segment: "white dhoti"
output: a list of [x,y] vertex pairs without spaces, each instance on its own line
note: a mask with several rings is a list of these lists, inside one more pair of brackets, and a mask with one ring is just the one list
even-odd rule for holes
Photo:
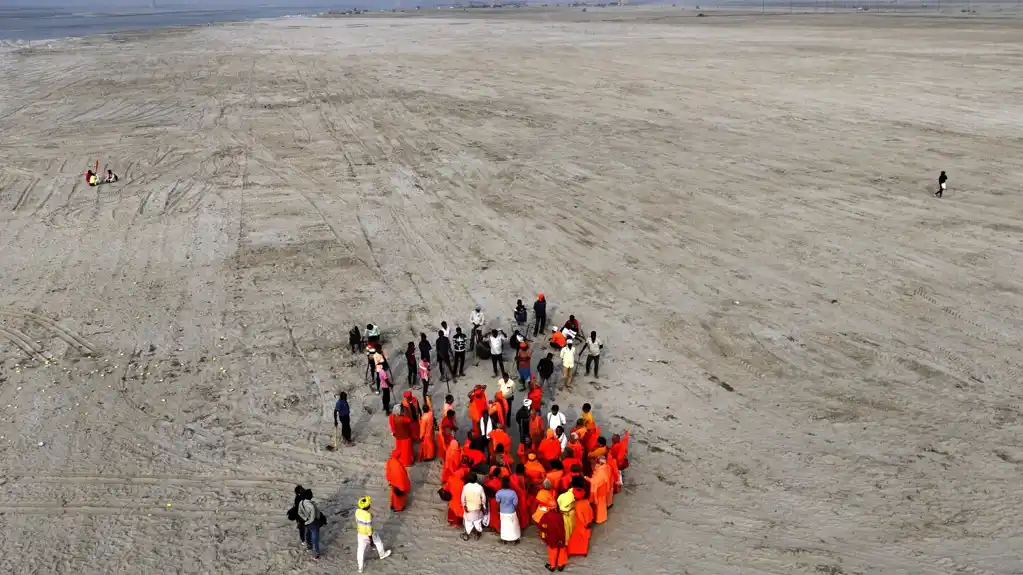
[[360,571],[363,569],[364,564],[365,552],[372,543],[375,547],[379,556],[383,557],[385,554],[385,550],[381,540],[377,534],[373,532],[372,536],[368,536],[361,534],[357,534],[358,547],[357,552],[357,564]]
[[947,183],[944,182],[940,183],[940,190],[944,191],[948,188],[946,188],[946,184]]
[[471,534],[473,530],[481,532],[483,531],[483,521],[484,513],[481,509],[476,511],[465,511],[463,519],[464,527],[467,534]]
[[508,514],[502,513],[500,515],[500,538],[504,541],[516,541],[520,539],[521,535],[521,530],[517,514],[513,513]]

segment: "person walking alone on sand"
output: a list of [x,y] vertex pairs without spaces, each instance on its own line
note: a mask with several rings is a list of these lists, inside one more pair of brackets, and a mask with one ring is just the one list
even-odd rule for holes
[[340,392],[334,408],[334,425],[336,429],[340,421],[341,426],[341,434],[345,444],[351,446],[353,443],[351,435],[350,414],[350,408],[348,402],[348,397],[346,392]]
[[537,337],[541,332],[541,331],[546,329],[547,313],[545,297],[543,293],[539,293],[533,305],[534,313],[534,319],[535,323],[534,328],[534,337]]
[[454,360],[453,371],[459,377],[465,377],[464,371],[468,339],[460,327],[456,327],[456,332],[452,338],[452,345],[454,353]]
[[300,485],[296,485],[294,489],[294,502],[293,506],[288,512],[288,516],[289,520],[295,521],[297,525],[301,544],[306,545],[306,528],[305,523],[298,515],[298,508],[304,497],[305,488]]
[[371,542],[375,547],[381,560],[385,559],[391,555],[391,550],[385,550],[381,540],[375,532],[373,528],[371,509],[371,497],[365,496],[359,499],[355,516],[357,531],[357,540],[358,544],[357,553],[357,564],[359,573],[363,573],[365,553]]
[[588,352],[586,356],[585,369],[585,376],[589,375],[592,363],[594,371],[594,377],[599,379],[599,366],[600,354],[603,347],[602,341],[598,339],[595,331],[591,331],[589,339],[584,340],[584,344],[580,349],[580,356],[584,351]]
[[941,171],[938,180],[938,189],[934,195],[939,198],[943,198],[943,193],[946,189],[947,176],[945,171]]

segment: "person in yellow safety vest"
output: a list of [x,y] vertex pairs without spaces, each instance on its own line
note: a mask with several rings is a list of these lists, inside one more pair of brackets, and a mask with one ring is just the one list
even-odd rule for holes
[[371,503],[371,497],[365,496],[358,500],[358,508],[355,513],[358,543],[357,560],[359,573],[363,573],[365,552],[372,541],[381,560],[391,556],[391,550],[385,550],[381,540],[378,535],[374,532],[372,522],[372,515],[370,511]]

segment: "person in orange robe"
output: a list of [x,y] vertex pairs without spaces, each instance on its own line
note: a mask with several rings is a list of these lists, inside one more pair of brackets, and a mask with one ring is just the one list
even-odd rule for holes
[[485,390],[487,386],[477,385],[469,394],[468,414],[473,427],[478,427],[480,418],[487,413],[488,405]]
[[511,438],[507,432],[503,427],[498,427],[491,432],[489,437],[490,441],[490,449],[491,453],[495,453],[497,445],[504,445],[504,453],[511,457],[512,451],[512,442]]
[[491,404],[491,410],[493,409],[493,405],[496,404],[500,406],[500,424],[507,427],[511,414],[509,414],[509,405],[500,390],[495,392],[494,398]]
[[399,458],[399,451],[395,449],[386,464],[386,479],[390,487],[391,494],[390,499],[390,507],[392,511],[399,512],[404,510],[407,502],[407,498],[411,488],[410,479],[406,468],[401,462]]
[[505,451],[504,444],[499,443],[491,450],[491,464],[505,470],[510,470],[512,466],[511,458]]
[[571,460],[571,465],[568,460],[565,463],[565,473],[559,486],[559,491],[565,491],[572,485],[574,480],[578,477],[582,477],[582,468],[581,463],[575,460]]
[[[399,458],[402,464],[407,467],[414,463],[413,437],[413,424],[411,419],[406,411],[403,408],[401,412],[394,421],[394,431],[396,443],[396,448],[399,453]],[[418,424],[415,429],[418,430]]]
[[529,433],[532,444],[536,449],[544,438],[547,428],[546,422],[543,416],[538,412],[533,412],[529,421]]
[[586,436],[580,438],[584,446],[586,454],[588,454],[598,448],[598,441],[600,437],[600,427],[595,428],[587,431]]
[[489,528],[500,533],[500,507],[495,497],[496,493],[502,488],[501,475],[500,467],[493,467],[483,483],[488,500],[489,518]]
[[527,398],[532,401],[530,407],[534,412],[540,412],[543,398],[543,388],[537,385],[534,380],[530,382]]
[[469,461],[469,467],[474,468],[481,463],[485,462],[486,458],[485,454],[482,450],[476,449],[471,445],[471,440],[467,440],[462,450],[463,458],[467,458]]
[[596,524],[602,524],[607,521],[607,514],[608,500],[612,487],[611,483],[610,470],[604,457],[598,459],[590,481],[590,497],[593,508]]
[[550,510],[543,514],[537,522],[541,537],[548,547],[547,562],[545,566],[547,570],[552,572],[556,570],[563,571],[568,559],[567,545],[564,518],[555,503]]
[[598,457],[605,457],[608,455],[607,442],[606,438],[600,436],[597,440],[597,447],[590,451],[587,456],[591,463],[591,467]]
[[546,474],[546,470],[543,465],[539,462],[536,453],[531,453],[527,455],[527,461],[524,466],[528,487],[531,492],[535,492],[541,488]]
[[[445,451],[444,464],[441,475],[441,482],[446,483],[449,477],[461,468],[462,456],[461,449],[457,441],[453,439],[449,443]],[[456,493],[460,498],[461,491]],[[452,494],[453,498],[456,495]]]
[[406,391],[403,395],[402,403],[401,404],[413,424],[411,430],[411,438],[415,444],[421,442],[419,423],[422,411],[419,404],[418,400],[411,391]]
[[459,470],[449,476],[443,487],[452,496],[448,502],[448,507],[447,518],[450,525],[460,529],[462,526],[464,510],[461,504],[461,494],[465,484],[464,477],[468,470],[464,468],[460,468]]
[[588,403],[583,403],[581,410],[580,420],[582,420],[587,429],[592,430],[596,429],[595,421],[592,412],[592,406]]
[[441,445],[445,446],[450,444],[450,441],[455,439],[455,434],[459,429],[457,424],[455,411],[453,409],[447,411],[441,421],[439,430],[443,439],[443,443]]
[[424,410],[420,419],[419,425],[421,442],[420,448],[418,456],[420,461],[432,461],[436,456],[436,448],[434,432],[434,420],[432,410]]
[[548,465],[550,469],[547,473],[545,479],[552,485],[552,489],[559,493],[562,479],[565,475],[563,465],[561,461],[557,459],[554,459],[550,461]]
[[611,456],[614,458],[620,470],[625,470],[628,466],[627,460],[629,437],[630,433],[628,429],[622,438],[616,434],[612,435],[612,444],[609,451]]
[[518,462],[524,465],[527,460],[529,454],[534,453],[531,440],[529,437],[526,437],[519,445],[517,449],[517,454]]
[[557,510],[556,495],[549,483],[545,482],[542,488],[536,494],[535,501],[536,509],[533,510],[531,517],[534,523],[538,523],[544,514],[551,510]]
[[573,432],[566,446],[566,450],[571,452],[570,458],[579,460],[581,464],[584,457],[584,448],[576,433]]
[[609,476],[610,474],[611,489],[608,495],[608,507],[609,509],[613,507],[614,494],[618,493],[621,487],[620,474],[617,464],[613,458],[606,458],[607,464],[610,470]]
[[520,528],[524,530],[529,524],[529,496],[527,486],[527,480],[525,476],[525,469],[524,465],[520,463],[515,466],[515,472],[511,475],[510,480],[511,488],[515,491],[518,498],[517,514],[519,522]]
[[590,502],[584,498],[586,493],[583,489],[575,488],[573,491],[576,501],[575,508],[575,525],[567,546],[569,556],[588,556],[589,541],[591,534],[590,526],[594,520],[594,516]]
[[539,444],[538,451],[539,460],[547,467],[550,461],[559,458],[562,452],[561,443],[557,438],[553,429],[547,429],[546,436]]

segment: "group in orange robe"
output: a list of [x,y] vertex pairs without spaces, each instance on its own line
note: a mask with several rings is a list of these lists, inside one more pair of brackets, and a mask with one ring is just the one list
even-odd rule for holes
[[590,502],[584,498],[584,489],[573,489],[576,500],[575,507],[575,525],[567,546],[568,555],[573,556],[586,556],[588,553],[589,541],[591,534],[590,526],[594,520],[594,516]]
[[399,512],[404,510],[411,487],[410,479],[406,469],[399,459],[399,453],[396,449],[386,463],[386,479],[390,487],[390,508],[394,511]]
[[428,410],[424,410],[419,422],[419,426],[421,442],[420,448],[418,456],[420,461],[432,461],[436,456],[436,447],[433,430],[434,426],[434,419],[432,411]]

